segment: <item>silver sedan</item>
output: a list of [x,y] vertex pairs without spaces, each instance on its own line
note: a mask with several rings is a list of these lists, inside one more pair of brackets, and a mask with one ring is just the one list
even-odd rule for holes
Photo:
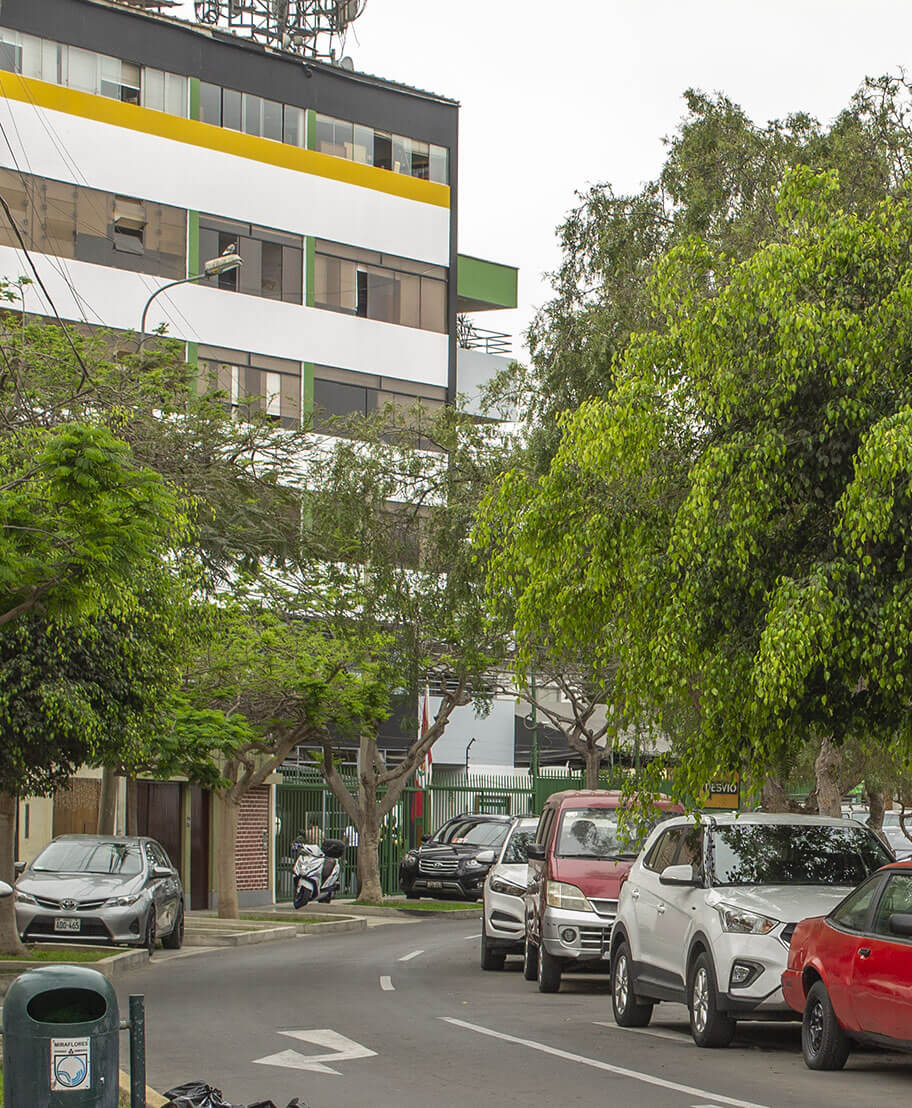
[[151,838],[123,836],[65,835],[53,840],[22,872],[15,886],[15,904],[18,929],[25,942],[67,941],[145,947],[152,953],[158,938],[166,948],[180,948],[184,930],[184,901],[181,880],[162,846]]

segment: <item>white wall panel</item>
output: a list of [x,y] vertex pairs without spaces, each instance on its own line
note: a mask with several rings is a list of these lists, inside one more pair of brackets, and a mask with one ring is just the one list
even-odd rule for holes
[[[164,322],[169,334],[184,340],[322,364],[441,386],[447,385],[447,337],[441,334],[190,284],[166,292],[152,304],[147,319],[148,332]],[[62,318],[138,331],[143,306],[148,296],[165,282],[155,277],[82,262],[32,255]],[[0,246],[0,277],[14,278],[30,274],[22,252]],[[26,288],[26,309],[32,313],[52,314],[37,284]]]
[[449,265],[449,209],[240,157],[35,106],[29,103],[0,98],[0,117],[16,158],[5,143],[0,143],[0,165],[40,175],[296,233],[310,235],[441,265]]
[[[491,704],[489,715],[477,716],[472,705],[457,707],[453,712],[443,734],[431,749],[434,765],[464,765],[467,747],[473,738],[476,740],[469,751],[470,765],[512,766],[514,762],[514,733],[515,702],[511,699],[494,699]],[[432,721],[441,703],[441,698],[429,697],[429,714]]]

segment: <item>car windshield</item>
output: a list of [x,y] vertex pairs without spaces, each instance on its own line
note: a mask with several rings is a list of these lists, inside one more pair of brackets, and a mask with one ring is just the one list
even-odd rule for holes
[[142,872],[143,866],[140,848],[136,845],[118,842],[76,841],[57,841],[50,844],[35,860],[31,867],[33,871],[66,873],[113,874],[124,876],[136,876]]
[[819,885],[852,886],[858,884],[873,871],[891,860],[886,849],[872,832],[864,828],[815,825],[776,824],[743,824],[716,828],[711,837],[713,856],[713,885]]
[[441,830],[436,837],[437,842],[457,844],[466,844],[493,847],[499,847],[503,842],[510,825],[505,821],[476,821],[462,820],[449,825]]
[[506,844],[501,860],[502,864],[525,864],[527,860],[525,849],[528,844],[535,841],[535,837],[538,820],[534,820],[527,823],[521,823],[516,826]]
[[555,853],[558,857],[616,858],[620,856],[634,856],[636,852],[626,842],[622,844],[619,837],[616,810],[596,807],[583,807],[564,810],[562,814],[557,839]]

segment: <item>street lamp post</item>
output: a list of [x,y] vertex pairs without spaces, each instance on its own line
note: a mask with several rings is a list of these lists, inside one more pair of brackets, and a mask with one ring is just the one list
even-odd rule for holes
[[243,264],[241,257],[237,254],[235,246],[230,246],[223,254],[216,258],[204,262],[203,272],[164,284],[153,292],[146,301],[141,315],[140,332],[140,340],[137,350],[141,351],[148,336],[146,332],[146,322],[148,310],[154,299],[164,292],[176,286],[201,280],[237,269]]

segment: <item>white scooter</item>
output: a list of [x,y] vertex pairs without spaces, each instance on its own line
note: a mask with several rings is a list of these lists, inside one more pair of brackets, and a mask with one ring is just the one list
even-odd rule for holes
[[344,853],[345,845],[342,840],[326,838],[319,845],[303,842],[303,832],[292,845],[296,853],[293,869],[293,906],[298,909],[311,902],[330,903],[333,897],[339,890],[341,882],[341,869],[340,860]]

